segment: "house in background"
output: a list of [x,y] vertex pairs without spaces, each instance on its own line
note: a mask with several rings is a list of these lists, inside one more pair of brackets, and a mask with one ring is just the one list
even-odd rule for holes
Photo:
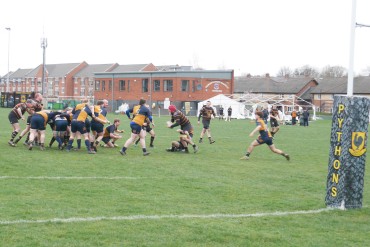
[[[313,104],[318,108],[320,112],[332,113],[334,100],[334,95],[347,95],[348,77],[342,77],[340,78],[320,78],[317,80],[319,85],[312,89],[311,94]],[[353,96],[359,96],[370,97],[370,76],[362,76],[360,77],[355,77],[353,81]]]
[[[339,94],[346,95],[347,91],[348,77],[332,78],[310,78],[306,77],[296,78],[285,78],[275,77],[271,78],[267,75],[266,77],[235,77],[235,83],[234,98],[239,98],[248,93],[257,95],[263,99],[276,98],[284,99],[285,98],[296,98],[295,103],[299,105],[307,105],[310,103],[314,105],[317,112],[331,113],[333,108],[334,95]],[[370,97],[370,76],[363,76],[359,77],[355,77],[353,85],[353,95]],[[291,104],[288,101],[287,104]]]

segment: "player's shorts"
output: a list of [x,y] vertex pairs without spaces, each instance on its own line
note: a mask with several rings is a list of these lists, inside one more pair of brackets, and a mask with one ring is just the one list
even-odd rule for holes
[[273,144],[272,139],[271,137],[266,137],[262,138],[261,136],[257,136],[259,137],[256,139],[259,144],[267,144],[269,146]]
[[25,124],[29,126],[31,123],[32,114],[31,116],[30,114],[27,118],[27,124]]
[[17,115],[12,111],[11,111],[8,116],[8,117],[10,124],[14,124],[19,122],[18,119]]
[[130,123],[131,131],[133,134],[140,134],[141,130],[142,130],[142,126],[141,126],[134,122],[132,122]]
[[68,122],[67,120],[56,120],[55,123],[55,130],[58,131],[65,131],[67,130]]
[[86,119],[85,122],[86,132],[89,133],[90,133],[91,127],[91,123],[89,119]]
[[101,123],[95,121],[91,121],[91,130],[93,131],[97,131],[95,132],[100,133],[104,132],[104,125]]
[[81,121],[74,120],[73,122],[72,120],[71,127],[71,131],[72,133],[81,132],[79,133],[83,134],[87,133],[86,128],[85,122],[81,122]]
[[192,125],[191,124],[188,124],[181,126],[181,130],[186,131],[189,133],[190,137],[193,137],[194,130]]
[[144,126],[142,127],[144,131],[148,132],[148,133],[153,130],[152,129],[148,124],[148,126]]
[[211,120],[209,120],[203,119],[202,122],[204,130],[205,129],[209,129],[210,123]]
[[34,114],[31,120],[31,129],[38,130],[45,130],[45,120],[43,116],[39,114],[35,114],[35,116]]
[[103,137],[102,140],[106,145],[111,139],[110,137]]
[[278,119],[272,118],[270,120],[270,125],[272,128],[280,126],[279,125],[279,124],[277,120]]

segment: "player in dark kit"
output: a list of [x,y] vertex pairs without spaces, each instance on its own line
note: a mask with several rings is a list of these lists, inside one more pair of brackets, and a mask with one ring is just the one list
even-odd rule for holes
[[270,114],[270,118],[271,134],[273,138],[274,136],[277,132],[278,132],[280,127],[279,126],[279,113],[277,109],[271,109]]
[[209,139],[209,143],[212,144],[215,142],[212,138],[211,136],[210,123],[212,116],[215,117],[216,115],[215,111],[214,110],[211,105],[211,101],[207,101],[207,104],[201,108],[198,118],[198,124],[200,123],[200,119],[202,116],[202,121],[203,127],[202,131],[200,135],[199,143],[202,143],[204,134],[207,133],[208,139]]
[[26,103],[20,103],[16,105],[15,105],[13,109],[10,112],[8,116],[9,121],[12,126],[13,130],[11,135],[11,139],[8,142],[9,145],[15,147],[15,145],[13,142],[14,138],[16,137],[20,130],[19,119],[25,120],[24,116],[23,116],[27,110],[30,110]]
[[169,128],[173,128],[177,126],[180,126],[181,130],[188,133],[190,137],[189,144],[191,144],[194,150],[194,152],[198,152],[198,148],[192,140],[193,134],[194,132],[193,127],[190,122],[188,118],[179,110],[177,110],[175,105],[170,105],[168,109],[171,115],[171,122],[169,122],[167,127]]
[[219,109],[219,120],[223,120],[224,118],[224,109],[222,105],[221,105]]

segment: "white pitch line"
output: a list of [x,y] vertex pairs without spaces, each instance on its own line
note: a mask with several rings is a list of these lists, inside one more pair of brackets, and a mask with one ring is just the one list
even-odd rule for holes
[[116,180],[131,179],[135,180],[136,179],[141,179],[144,177],[95,177],[97,176],[91,177],[61,177],[56,177],[38,176],[31,176],[27,177],[17,176],[0,176],[0,179],[28,179],[33,180],[31,179],[38,180],[36,179],[43,180],[85,180],[93,179],[108,180]]
[[88,217],[84,218],[80,217],[66,218],[65,219],[59,218],[40,220],[24,220],[4,221],[0,221],[0,225],[28,224],[58,223],[92,222],[97,221],[109,220],[114,221],[122,221],[145,220],[150,220],[173,219],[209,219],[232,218],[245,218],[258,217],[281,216],[298,215],[313,214],[317,214],[322,212],[326,212],[331,210],[335,210],[335,208],[331,208],[327,207],[329,208],[325,208],[314,210],[299,211],[283,212],[258,213],[250,214],[220,214],[198,215],[190,215],[186,214],[182,215],[142,215],[122,216],[104,217],[106,216],[94,217]]

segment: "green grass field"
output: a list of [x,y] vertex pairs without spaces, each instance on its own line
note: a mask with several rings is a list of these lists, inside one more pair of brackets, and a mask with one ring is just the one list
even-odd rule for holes
[[[274,142],[277,147],[291,154],[291,161],[286,161],[284,157],[272,153],[265,145],[256,148],[248,161],[239,160],[252,140],[248,135],[256,125],[249,120],[236,120],[229,122],[213,120],[211,124],[212,134],[217,143],[211,145],[205,140],[197,154],[169,153],[165,151],[178,136],[175,130],[166,128],[164,123],[169,120],[169,116],[155,117],[157,137],[150,155],[143,158],[141,148],[131,146],[124,157],[119,154],[119,149],[98,149],[97,155],[89,155],[85,150],[68,152],[57,150],[56,145],[43,151],[36,148],[30,152],[20,143],[16,148],[7,145],[12,130],[7,118],[9,110],[0,108],[0,246],[370,246],[370,176],[366,170],[363,203],[363,208],[359,210],[326,210],[325,201],[331,120],[312,121],[309,128],[298,126],[282,126]],[[125,137],[117,142],[121,147],[129,135],[129,120],[122,115],[108,115],[111,122],[116,116],[122,119],[121,129],[126,129]],[[201,128],[194,118],[190,118],[195,130],[195,139],[197,143]],[[46,143],[52,138],[49,130]]]

